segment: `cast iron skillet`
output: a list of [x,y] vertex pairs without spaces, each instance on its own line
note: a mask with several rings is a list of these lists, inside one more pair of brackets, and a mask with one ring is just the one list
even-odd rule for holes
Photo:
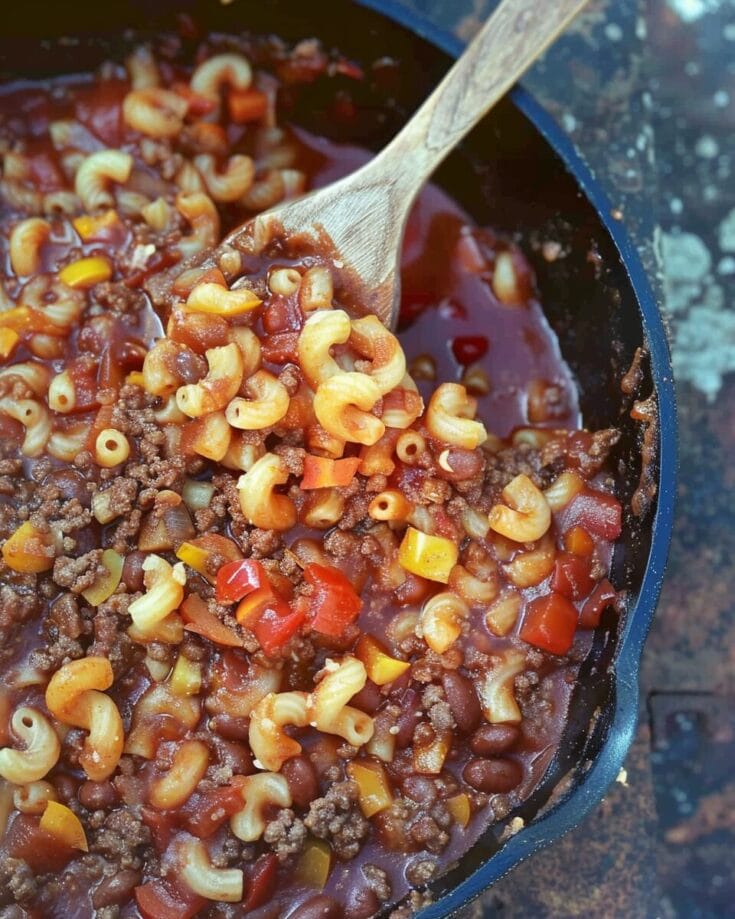
[[[630,400],[622,397],[619,383],[638,345],[645,345],[650,355],[640,395],[657,394],[660,418],[658,499],[646,518],[638,520],[629,513],[614,558],[613,583],[628,593],[627,613],[599,631],[573,696],[571,717],[557,755],[536,793],[512,816],[522,816],[527,826],[501,844],[503,824],[491,826],[453,870],[433,884],[436,902],[421,913],[422,919],[435,919],[452,914],[520,862],[579,823],[600,800],[619,771],[633,736],[637,715],[640,656],[660,588],[672,524],[675,484],[676,420],[671,366],[664,326],[636,251],[620,222],[612,218],[610,202],[561,130],[527,93],[518,88],[500,104],[438,172],[437,178],[477,221],[516,235],[535,266],[542,301],[579,385],[584,422],[589,429],[618,426],[624,434],[613,457],[625,506],[636,487],[640,466],[640,432],[629,416]],[[29,77],[91,69],[108,55],[119,57],[132,38],[123,31],[153,32],[174,26],[176,13],[187,11],[205,30],[274,32],[288,40],[316,36],[360,61],[369,62],[383,55],[401,61],[400,79],[382,90],[350,85],[362,115],[337,126],[317,88],[305,94],[293,120],[321,134],[379,149],[425,97],[461,50],[461,42],[391,0],[330,0],[307,4],[300,0],[271,0],[221,5],[213,0],[108,0],[95,6],[86,2],[57,4],[54,0],[24,0],[4,22],[0,48],[0,74]],[[544,239],[561,240],[570,254],[548,264],[532,244]],[[73,43],[42,42],[62,35],[75,37]]]

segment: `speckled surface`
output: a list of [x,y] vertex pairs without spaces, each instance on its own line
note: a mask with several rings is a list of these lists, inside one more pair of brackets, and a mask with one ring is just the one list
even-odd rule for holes
[[[626,763],[627,784],[616,783],[601,806],[580,827],[512,872],[466,912],[467,916],[655,919],[718,919],[735,915],[735,501],[735,182],[731,173],[735,156],[735,0],[592,0],[586,13],[523,81],[566,129],[624,216],[660,296],[671,333],[680,418],[680,466],[678,514],[665,587],[643,660],[638,733]],[[493,0],[403,0],[467,39],[494,6]]]

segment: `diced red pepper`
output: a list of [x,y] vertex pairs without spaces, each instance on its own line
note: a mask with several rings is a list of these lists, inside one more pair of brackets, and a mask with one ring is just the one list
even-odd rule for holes
[[196,894],[184,885],[168,879],[164,881],[155,880],[135,888],[135,898],[138,908],[145,919],[191,919],[208,903],[206,899]]
[[564,654],[571,648],[577,623],[578,614],[576,609],[567,598],[556,592],[537,598],[528,604],[520,633],[520,637],[529,644],[558,655]]
[[595,581],[591,574],[591,563],[589,559],[564,552],[559,554],[555,562],[551,583],[552,590],[556,591],[571,599],[577,600],[586,597],[593,588]]
[[241,601],[235,614],[238,622],[249,629],[253,629],[256,623],[269,608],[280,617],[287,616],[290,611],[288,604],[284,600],[277,596],[270,586],[256,590]]
[[259,588],[269,587],[268,577],[262,564],[254,559],[244,559],[225,563],[217,572],[216,585],[216,598],[219,602],[226,603],[236,602]]
[[218,788],[205,793],[196,794],[190,798],[181,810],[180,815],[184,828],[199,838],[209,838],[233,815],[243,808],[244,801],[241,790],[243,777],[234,776],[230,785]]
[[353,480],[361,461],[359,457],[342,458],[337,460],[311,455],[305,455],[303,475],[300,485],[302,490],[306,490],[330,487],[341,487],[349,485]]
[[268,98],[266,94],[254,89],[250,88],[246,90],[230,89],[227,98],[228,108],[231,121],[240,124],[260,120],[266,113],[268,105]]
[[590,533],[608,540],[615,540],[620,536],[622,525],[622,508],[620,502],[612,495],[600,491],[589,490],[580,493],[573,499],[563,513],[563,529],[568,529],[578,525],[583,527]]
[[180,611],[186,623],[185,629],[207,638],[216,644],[232,647],[243,647],[243,641],[234,631],[209,610],[205,602],[198,595],[190,595],[181,606]]
[[309,607],[311,615],[311,626],[314,630],[331,637],[340,638],[346,629],[358,616],[362,607],[362,601],[349,580],[342,572],[335,568],[312,563],[303,570],[305,579],[314,589],[309,599]]
[[268,853],[260,856],[249,871],[247,878],[247,893],[242,904],[244,913],[254,910],[266,903],[270,899],[275,886],[278,864],[277,856],[273,853]]
[[255,635],[264,652],[269,655],[275,654],[295,634],[306,618],[306,612],[301,605],[291,609],[284,601],[278,601],[269,605],[252,628]]
[[595,589],[585,602],[582,608],[579,621],[580,627],[586,629],[596,628],[599,624],[603,612],[606,608],[617,605],[618,596],[616,590],[606,578],[598,583]]

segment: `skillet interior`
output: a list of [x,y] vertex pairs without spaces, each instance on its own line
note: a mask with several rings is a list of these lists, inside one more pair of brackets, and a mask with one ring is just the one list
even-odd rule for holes
[[[630,400],[624,402],[618,384],[645,335],[638,302],[625,263],[594,207],[580,191],[577,181],[537,128],[511,100],[504,100],[439,171],[436,178],[478,222],[517,236],[536,270],[541,301],[559,338],[563,355],[577,378],[585,425],[592,429],[618,425],[624,434],[613,456],[624,507],[637,485],[640,466],[639,427],[629,418]],[[379,150],[447,70],[451,58],[426,40],[365,7],[345,2],[322,2],[307,6],[293,0],[272,0],[258,4],[238,2],[225,6],[204,0],[146,3],[141,0],[113,0],[97,5],[28,0],[5,19],[0,46],[0,74],[32,77],[91,69],[107,56],[119,57],[133,38],[126,30],[135,28],[136,36],[171,27],[180,11],[189,11],[205,30],[273,32],[288,40],[316,36],[351,57],[367,61],[385,55],[407,64],[390,92],[359,86],[354,93],[363,115],[336,131],[317,92],[306,93],[294,121],[318,133]],[[599,630],[572,703],[570,719],[559,752],[540,787],[517,813],[527,822],[553,801],[584,797],[578,788],[589,763],[612,759],[621,763],[635,716],[630,711],[620,733],[620,665],[613,671],[621,637],[635,614],[640,641],[644,637],[657,591],[654,585],[638,603],[653,538],[654,509],[642,523],[629,513],[614,559],[613,583],[628,592],[628,613],[620,624],[611,619],[609,631]],[[487,863],[470,890],[445,898],[428,911],[443,916],[500,875],[523,856],[580,820],[590,805],[581,805],[566,819],[522,846],[521,836],[513,841],[518,854],[488,859],[499,850],[500,826],[491,827],[455,869],[435,884],[437,896],[444,896],[483,863]],[[634,706],[638,648],[633,647],[633,659],[626,664],[626,706]],[[569,254],[551,263],[541,257],[539,241],[558,240]],[[664,524],[657,535],[660,557],[669,536]],[[641,393],[648,396],[654,386],[648,366]],[[72,42],[56,43],[58,36],[73,36]],[[592,793],[601,797],[605,784]]]

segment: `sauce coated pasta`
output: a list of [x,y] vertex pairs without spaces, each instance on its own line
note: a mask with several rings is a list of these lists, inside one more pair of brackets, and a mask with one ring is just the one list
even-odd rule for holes
[[[472,223],[444,193],[429,187],[411,222],[403,268],[401,330],[396,336],[363,311],[348,271],[327,244],[267,232],[258,220],[242,249],[218,250],[217,264],[203,268],[197,258],[254,213],[354,168],[368,154],[330,144],[285,121],[302,91],[344,100],[345,86],[363,80],[363,69],[309,40],[290,49],[274,40],[211,36],[194,49],[192,39],[170,35],[126,50],[94,76],[4,86],[0,91],[0,239],[5,267],[0,292],[0,913],[15,917],[338,919],[367,919],[385,909],[400,919],[430,900],[427,889],[491,824],[509,817],[537,786],[560,741],[575,679],[595,629],[615,615],[620,600],[607,577],[622,512],[604,463],[618,432],[582,430],[574,386],[536,300],[531,268],[517,246]],[[173,285],[164,297],[154,279],[164,272]]]

